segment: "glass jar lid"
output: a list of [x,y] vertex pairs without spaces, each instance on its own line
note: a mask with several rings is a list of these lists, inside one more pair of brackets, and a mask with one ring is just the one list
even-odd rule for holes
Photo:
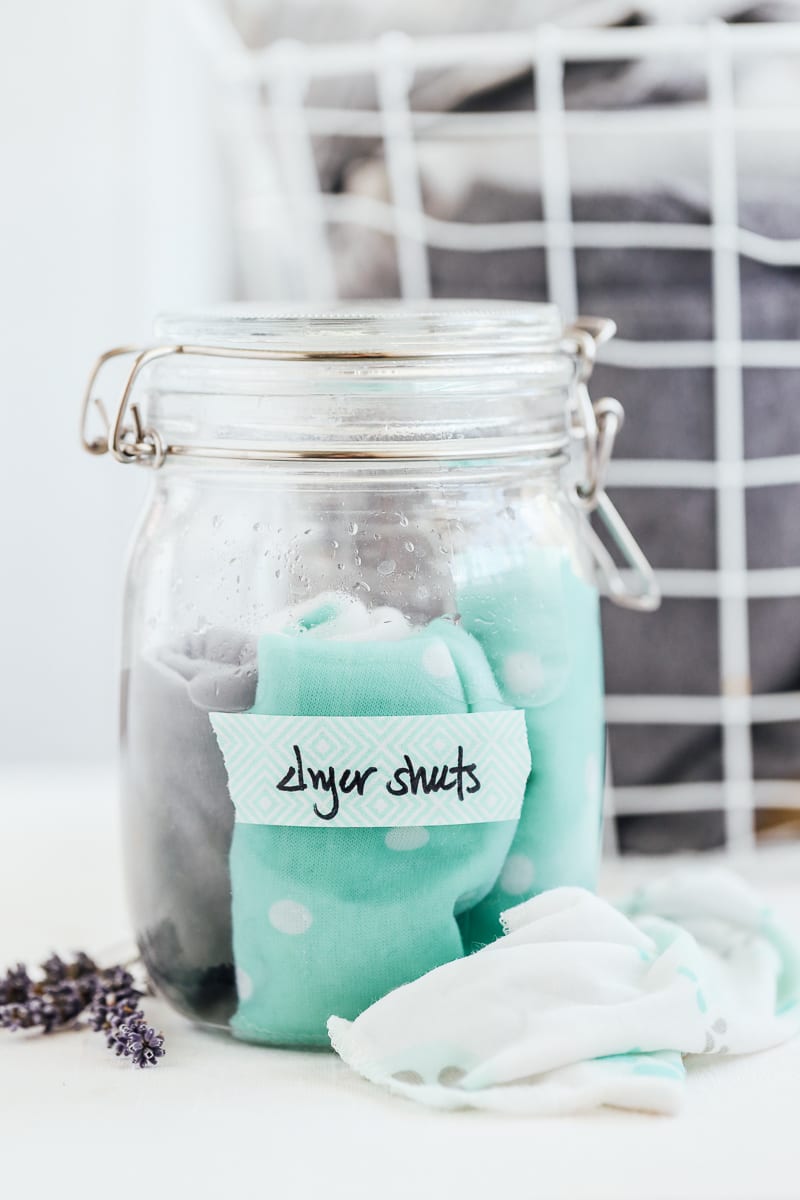
[[198,312],[160,314],[153,328],[157,339],[169,343],[284,351],[310,357],[423,358],[499,356],[557,351],[563,330],[558,310],[554,304],[504,301],[441,300],[424,302],[380,301],[358,304],[339,303],[323,310],[303,305],[229,305]]
[[[86,448],[100,454],[107,447],[120,462],[139,461],[159,466],[169,457],[242,459],[335,458],[445,459],[560,454],[568,443],[572,394],[583,343],[565,337],[557,307],[552,304],[442,300],[419,304],[391,301],[336,305],[322,310],[301,306],[229,306],[196,313],[165,314],[155,321],[156,345],[140,350],[111,351],[98,365],[120,353],[136,354],[105,439],[83,437]],[[84,414],[89,415],[92,396],[87,392]]]
[[[586,513],[596,511],[631,570],[633,583],[623,579],[605,546],[586,525],[613,600],[632,608],[647,609],[658,605],[658,588],[650,566],[604,491],[605,474],[624,412],[616,400],[605,398],[592,405],[586,385],[598,346],[616,332],[613,321],[583,317],[564,331],[557,308],[549,304],[439,300],[418,304],[395,301],[343,304],[322,310],[299,306],[230,306],[199,313],[166,314],[156,321],[157,344],[144,348],[120,347],[101,355],[91,373],[81,408],[81,442],[91,455],[110,453],[117,461],[161,468],[169,459],[226,460],[231,464],[302,460],[391,460],[410,463],[440,460],[456,466],[500,457],[566,463],[571,443],[582,448],[583,468],[570,484],[570,495]],[[108,410],[94,391],[109,361],[132,358],[117,404]],[[93,435],[89,426],[100,416],[104,432]]]

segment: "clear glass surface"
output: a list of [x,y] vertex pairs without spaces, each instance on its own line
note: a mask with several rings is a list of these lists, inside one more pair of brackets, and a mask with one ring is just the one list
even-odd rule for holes
[[[247,1040],[284,1044],[325,1044],[325,1015],[353,1016],[378,994],[497,936],[500,909],[558,882],[593,886],[598,856],[603,763],[602,678],[596,592],[580,514],[564,491],[563,456],[469,457],[469,435],[451,433],[463,454],[442,462],[329,461],[256,463],[174,459],[154,473],[150,501],[132,550],[126,595],[122,714],[124,838],[128,892],[139,944],[154,983],[177,1008],[197,1022],[228,1028]],[[235,822],[224,762],[209,719],[213,711],[393,715],[484,710],[495,707],[524,710],[532,764],[520,820],[420,830],[243,828]],[[171,364],[147,397],[151,412],[204,438],[224,435],[225,412],[238,440],[281,422],[288,439],[311,418],[315,439],[380,426],[382,439],[401,436],[402,395],[369,374],[347,416],[347,382],[273,362],[265,378],[253,362],[214,379],[214,359],[198,365]],[[460,367],[455,398],[442,375],[411,403],[413,421],[428,429],[475,415],[489,436],[506,437],[542,403],[566,428],[569,372],[562,362],[539,394],[500,386],[490,418],[480,412],[481,378]],[[462,687],[456,707],[435,690],[450,671]],[[421,651],[419,688],[407,665],[409,646]]]

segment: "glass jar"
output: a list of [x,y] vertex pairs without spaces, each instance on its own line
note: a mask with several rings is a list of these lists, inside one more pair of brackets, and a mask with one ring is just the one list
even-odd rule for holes
[[[650,570],[602,491],[602,477],[622,410],[612,400],[590,405],[584,383],[606,322],[565,331],[550,305],[432,303],[425,307],[388,304],[323,312],[232,309],[160,319],[153,349],[109,353],[135,355],[119,404],[103,435],[89,436],[95,371],[84,404],[84,446],[152,469],[151,496],[132,549],[126,593],[122,704],[122,779],[127,886],[138,943],[154,984],[174,1006],[198,1023],[227,1028],[244,1039],[275,1044],[326,1044],[328,1016],[353,1017],[387,991],[500,936],[502,911],[545,889],[566,884],[594,887],[599,856],[604,749],[598,580],[622,602],[645,608],[658,603]],[[631,592],[586,518],[597,508],[639,575],[639,591]]]

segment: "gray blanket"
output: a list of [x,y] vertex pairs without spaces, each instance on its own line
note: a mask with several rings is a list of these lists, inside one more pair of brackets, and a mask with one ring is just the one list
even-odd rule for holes
[[[620,336],[633,341],[709,339],[713,336],[710,254],[694,251],[578,250],[577,271],[581,310],[615,317]],[[667,599],[658,614],[642,616],[606,606],[604,621],[607,690],[611,694],[717,695],[720,689],[717,604],[708,599]],[[599,365],[593,380],[594,395],[614,394],[624,402],[628,418],[617,445],[617,458],[714,460],[714,379],[711,369],[638,370]],[[613,497],[656,568],[713,569],[717,566],[715,490],[639,488],[615,488]],[[615,782],[621,786],[721,780],[721,730],[708,726],[610,726],[610,744]],[[434,294],[540,299],[547,295],[543,251],[482,255],[479,272],[473,257],[434,250],[431,256]],[[765,368],[745,371],[745,434],[747,458],[800,453],[800,420],[797,409],[798,372]],[[800,632],[795,599],[760,599],[750,603],[752,687],[755,693],[800,689]],[[800,337],[800,269],[777,268],[743,259],[741,266],[742,325],[744,339],[796,339]],[[800,566],[795,512],[800,486],[751,489],[747,496],[748,567]],[[708,209],[677,194],[587,195],[574,197],[574,219],[708,224]],[[719,812],[621,819],[619,832],[623,848],[645,851],[717,845],[723,838],[723,823]],[[757,778],[800,777],[800,743],[794,723],[753,728],[754,769]],[[777,238],[800,237],[800,202],[789,194],[740,204],[741,225]],[[537,198],[477,186],[460,216],[463,220],[537,219]]]

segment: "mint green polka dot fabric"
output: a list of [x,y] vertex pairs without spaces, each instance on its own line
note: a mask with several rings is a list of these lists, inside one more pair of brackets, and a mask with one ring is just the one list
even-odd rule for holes
[[[354,1016],[385,993],[466,952],[457,915],[490,891],[506,860],[517,822],[503,822],[423,828],[315,829],[236,824],[231,849],[233,935],[239,1002],[231,1027],[244,1038],[275,1043],[327,1043],[326,1021],[333,1011]],[[497,710],[504,704],[480,646],[466,632],[442,618],[420,632],[396,641],[354,641],[271,634],[262,635],[258,648],[258,687],[252,712],[273,715],[418,715]]]
[[233,938],[239,1004],[230,1024],[238,1037],[275,1044],[328,1044],[326,1021],[332,1013],[351,1019],[388,992],[500,936],[499,913],[515,902],[562,882],[593,886],[598,858],[602,760],[601,666],[596,592],[575,577],[568,562],[556,550],[528,568],[463,583],[457,598],[461,622],[440,618],[413,632],[393,625],[392,609],[372,612],[388,628],[380,638],[362,637],[348,627],[349,612],[324,599],[289,631],[264,632],[258,642],[258,686],[251,712],[266,715],[405,716],[524,709],[533,765],[519,820],[421,828],[302,828],[236,823],[230,854]]
[[[467,584],[457,596],[464,626],[479,641],[507,704],[524,709],[532,766],[523,803],[522,815],[506,862],[489,895],[461,921],[470,951],[495,940],[500,934],[500,914],[506,909],[552,887],[571,885],[595,889],[599,862],[605,738],[602,708],[603,680],[597,592],[575,576],[567,559],[558,551],[542,551],[536,571],[513,570],[485,582]],[[495,614],[487,625],[486,613]]]

